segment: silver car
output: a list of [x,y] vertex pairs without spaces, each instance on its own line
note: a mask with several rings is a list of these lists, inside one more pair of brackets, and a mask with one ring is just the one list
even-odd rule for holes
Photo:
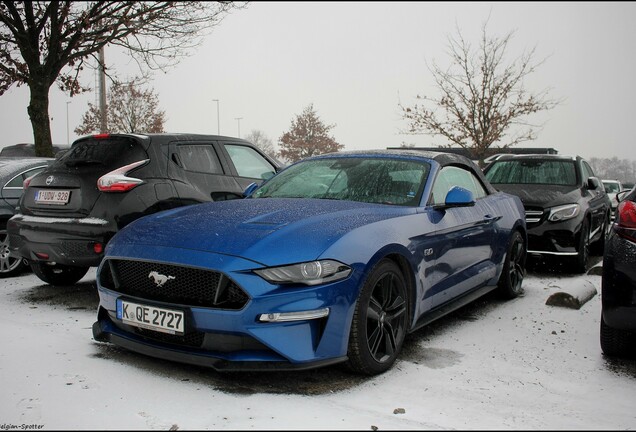
[[602,182],[604,186],[605,191],[608,195],[610,199],[612,211],[612,220],[614,218],[618,203],[617,198],[617,194],[623,190],[624,190],[622,185],[620,181],[616,180],[603,179]]
[[0,157],[0,269],[0,278],[13,276],[23,271],[27,265],[21,258],[10,255],[8,244],[8,236],[6,230],[6,221],[15,214],[15,210],[19,200],[23,192],[23,186],[24,180],[38,173],[48,166],[50,162],[54,160],[53,158],[23,157]]

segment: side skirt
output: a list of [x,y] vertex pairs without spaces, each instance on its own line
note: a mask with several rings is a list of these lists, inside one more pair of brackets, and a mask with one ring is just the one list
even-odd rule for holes
[[487,285],[469,292],[462,296],[448,303],[446,303],[420,316],[415,324],[411,329],[410,332],[415,331],[428,324],[462,307],[472,302],[497,288],[497,285]]

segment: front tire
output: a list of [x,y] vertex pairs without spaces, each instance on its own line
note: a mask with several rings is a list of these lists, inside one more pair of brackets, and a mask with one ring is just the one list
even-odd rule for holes
[[577,255],[574,262],[574,271],[577,273],[585,273],[587,270],[587,264],[589,256],[590,245],[589,240],[589,223],[587,219],[584,219],[580,232],[579,239],[579,244],[577,250]]
[[43,281],[51,285],[66,286],[73,285],[85,276],[89,269],[89,267],[81,267],[56,264],[52,265],[45,262],[37,261],[30,261],[31,268],[34,274]]
[[376,375],[384,372],[391,368],[400,352],[407,332],[409,303],[407,292],[407,285],[403,275],[399,268],[392,260],[384,259],[372,270],[361,291],[356,306],[352,322],[348,350],[348,365],[350,369],[358,373],[369,375]]
[[500,296],[506,299],[510,299],[518,297],[523,291],[522,284],[526,271],[525,267],[526,261],[526,247],[524,238],[519,231],[515,231],[510,239],[506,255],[502,272],[498,284],[498,292]]

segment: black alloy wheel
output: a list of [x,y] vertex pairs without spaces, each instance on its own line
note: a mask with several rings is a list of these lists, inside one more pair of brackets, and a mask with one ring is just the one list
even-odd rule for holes
[[382,373],[391,368],[400,352],[407,332],[408,314],[408,299],[405,279],[399,268],[392,260],[384,259],[376,266],[369,276],[360,293],[352,322],[348,352],[349,360],[348,364],[349,368],[356,372],[369,375],[374,375]]
[[510,299],[517,297],[523,292],[522,283],[526,272],[525,268],[526,258],[526,247],[524,239],[522,235],[519,231],[515,231],[512,235],[510,239],[502,272],[498,285],[498,289],[499,293],[503,298]]

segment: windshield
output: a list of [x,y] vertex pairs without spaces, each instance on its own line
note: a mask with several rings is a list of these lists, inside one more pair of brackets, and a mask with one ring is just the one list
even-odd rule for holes
[[254,193],[253,198],[310,198],[357,201],[362,202],[392,204],[407,206],[415,206],[419,204],[424,185],[430,170],[429,163],[397,159],[353,157],[344,157],[302,161],[286,169],[266,183]]
[[490,167],[485,175],[491,184],[535,184],[562,185],[573,186],[577,184],[575,165],[573,161],[549,160],[515,160],[497,161]]
[[605,190],[606,193],[616,193],[621,191],[621,189],[619,183],[615,182],[604,182]]

